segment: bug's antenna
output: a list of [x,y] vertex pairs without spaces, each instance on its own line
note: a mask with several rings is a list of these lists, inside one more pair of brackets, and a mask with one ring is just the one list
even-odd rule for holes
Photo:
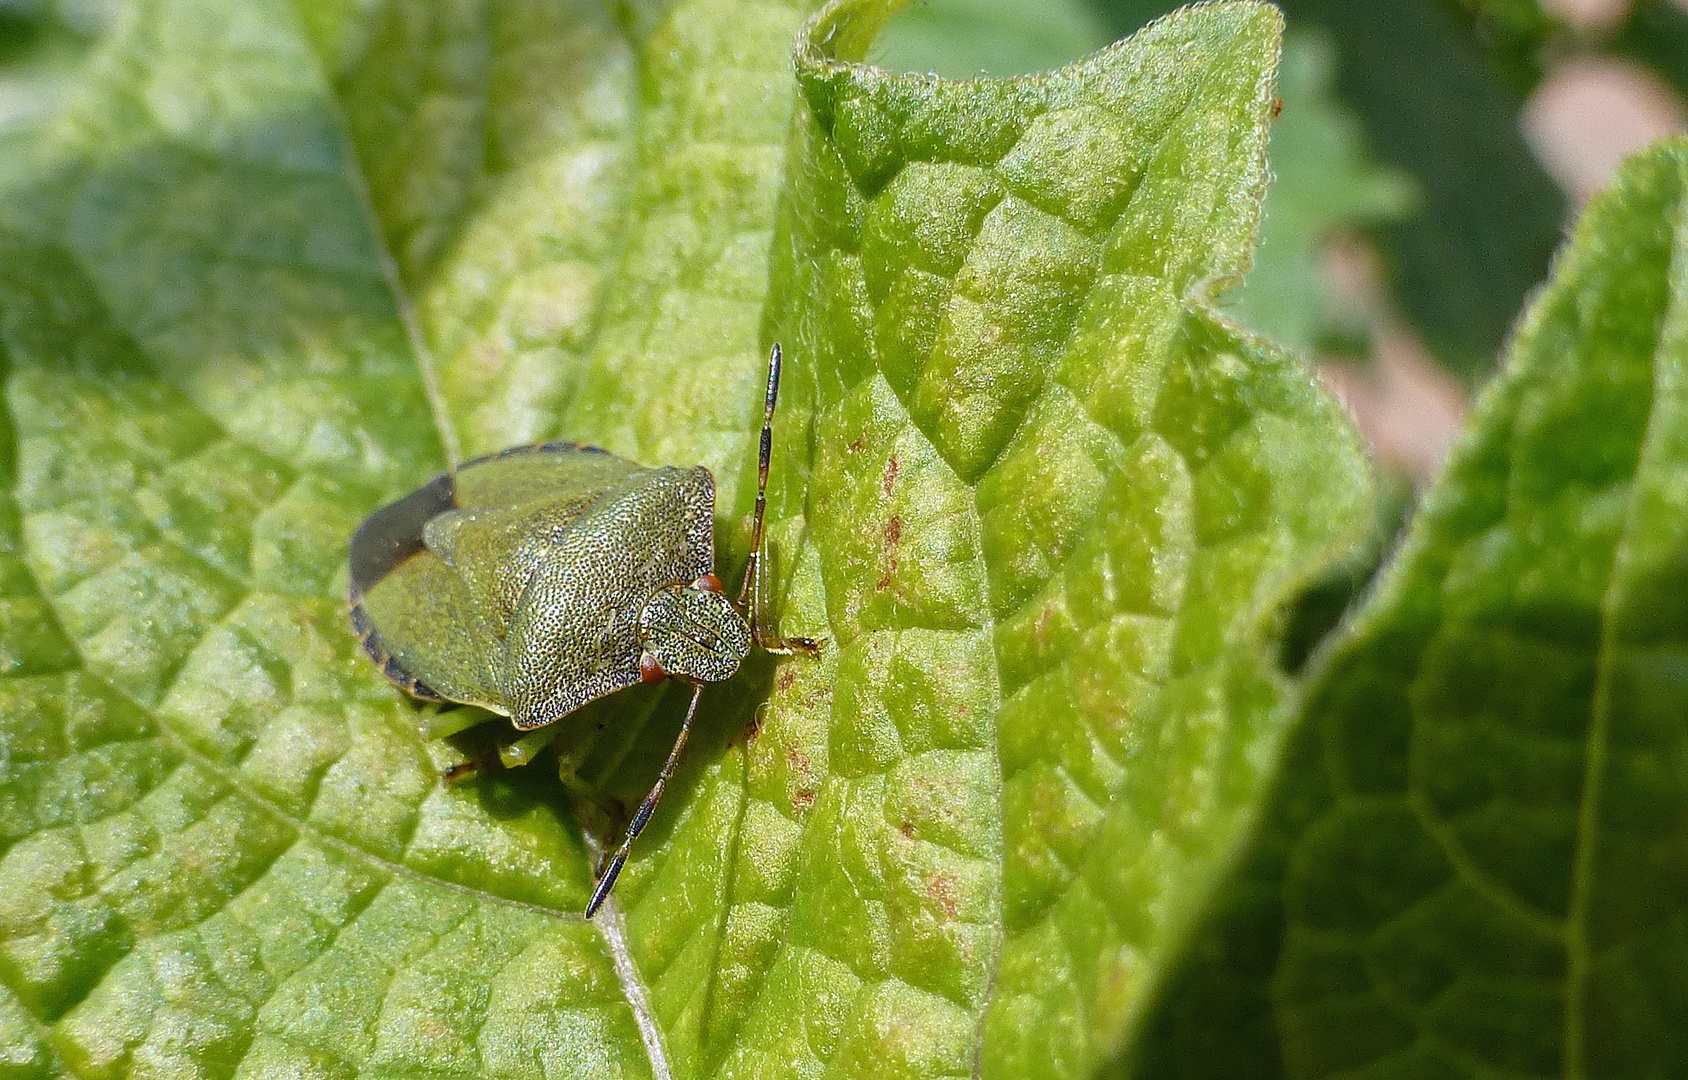
[[738,600],[738,606],[749,622],[755,644],[766,651],[778,654],[818,654],[818,643],[806,638],[786,638],[767,631],[761,624],[761,604],[763,579],[762,550],[766,504],[766,494],[772,443],[772,421],[775,410],[781,371],[782,349],[776,341],[770,354],[763,424],[761,432],[758,460],[758,486],[749,554]]
[[772,444],[772,420],[776,406],[782,359],[781,345],[774,343],[770,354],[763,425],[761,432],[758,459],[758,487],[749,555],[738,601],[740,607],[745,608],[759,570],[766,504],[766,492]]
[[585,910],[585,917],[589,919],[597,912],[607,898],[627,860],[633,842],[647,824],[661,796],[687,741],[704,685],[700,682],[696,687],[684,720],[672,749],[654,785],[632,820],[621,844],[610,860],[596,886]]

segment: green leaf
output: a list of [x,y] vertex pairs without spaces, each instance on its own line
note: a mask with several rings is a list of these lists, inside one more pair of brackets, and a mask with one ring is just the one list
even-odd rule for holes
[[[888,7],[857,3],[822,11],[790,57],[797,7],[706,0],[605,10],[594,4],[147,0],[123,12],[64,114],[0,190],[0,346],[6,364],[0,562],[0,1062],[5,1075],[901,1076],[1082,1074],[1132,1026],[1257,797],[1290,707],[1268,653],[1278,608],[1363,529],[1369,476],[1351,428],[1294,359],[1213,315],[1214,291],[1240,277],[1255,235],[1279,24],[1271,8],[1239,1],[1199,7],[1047,77],[955,83],[855,66]],[[363,657],[343,614],[345,543],[360,517],[463,456],[557,434],[649,462],[703,462],[716,471],[722,567],[744,562],[764,349],[776,339],[788,355],[770,496],[781,627],[828,639],[824,660],[761,661],[706,699],[686,760],[602,917],[580,918],[603,826],[543,767],[493,772],[447,789],[436,772],[474,744],[421,743],[425,721]],[[646,687],[591,705],[557,741],[592,789],[623,801],[643,795],[678,725],[678,695]]]
[[1590,203],[1548,286],[1523,321],[1502,378],[1484,396],[1471,434],[1436,485],[1381,587],[1315,678],[1262,825],[1159,1004],[1137,1071],[1176,1076],[1471,1075],[1669,1076],[1688,1070],[1688,1040],[1674,1019],[1688,1010],[1688,888],[1688,776],[1680,766],[1688,739],[1688,685],[1684,681],[1684,491],[1688,491],[1688,215],[1688,141],[1676,138],[1630,160],[1610,188]]

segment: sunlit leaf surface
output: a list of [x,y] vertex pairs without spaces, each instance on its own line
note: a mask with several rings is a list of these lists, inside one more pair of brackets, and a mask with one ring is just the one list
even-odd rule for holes
[[[1368,477],[1350,428],[1296,360],[1212,315],[1211,296],[1241,275],[1254,240],[1280,25],[1271,8],[1235,1],[1189,10],[1059,73],[958,84],[855,67],[886,9],[848,4],[810,16],[795,6],[692,0],[665,5],[148,0],[122,13],[72,103],[0,193],[0,340],[6,365],[0,559],[0,1072],[8,1076],[1082,1076],[1131,1028],[1257,798],[1290,709],[1268,655],[1275,611],[1362,527]],[[786,630],[827,639],[823,660],[762,661],[709,695],[686,762],[602,918],[580,918],[603,822],[559,783],[554,761],[443,787],[436,773],[453,748],[419,741],[420,716],[363,657],[343,615],[345,542],[361,517],[461,457],[548,436],[585,440],[648,463],[707,463],[719,478],[717,545],[729,579],[743,562],[764,350],[777,338],[789,356],[772,487],[776,609]],[[634,691],[583,711],[558,743],[605,799],[642,794],[678,722],[677,695]]]

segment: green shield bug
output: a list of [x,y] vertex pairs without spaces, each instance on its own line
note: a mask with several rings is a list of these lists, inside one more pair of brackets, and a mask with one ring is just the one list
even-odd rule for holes
[[364,647],[389,680],[417,699],[476,704],[509,717],[524,732],[557,722],[591,700],[638,683],[674,678],[695,686],[684,720],[666,763],[599,879],[585,913],[591,918],[607,896],[656,805],[684,748],[704,685],[732,677],[753,646],[777,653],[816,652],[818,645],[807,639],[778,637],[760,625],[757,607],[771,436],[782,359],[777,343],[770,354],[750,555],[737,601],[728,600],[714,571],[714,480],[705,466],[647,468],[594,447],[558,442],[516,447],[464,463],[367,518],[353,535],[349,559],[351,624]]

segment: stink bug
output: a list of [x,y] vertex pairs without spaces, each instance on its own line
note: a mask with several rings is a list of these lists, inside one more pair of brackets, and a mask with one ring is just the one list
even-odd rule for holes
[[771,436],[782,358],[777,343],[770,354],[750,555],[736,603],[727,598],[714,571],[714,480],[708,468],[644,467],[594,447],[561,442],[515,447],[465,463],[367,518],[352,537],[349,563],[351,624],[364,647],[389,680],[417,699],[475,704],[510,717],[523,732],[557,722],[591,700],[638,683],[676,678],[695,686],[683,724],[661,772],[600,877],[585,913],[590,918],[603,903],[657,803],[686,743],[704,684],[732,677],[752,646],[780,654],[817,652],[815,641],[773,635],[760,625],[757,605]]

